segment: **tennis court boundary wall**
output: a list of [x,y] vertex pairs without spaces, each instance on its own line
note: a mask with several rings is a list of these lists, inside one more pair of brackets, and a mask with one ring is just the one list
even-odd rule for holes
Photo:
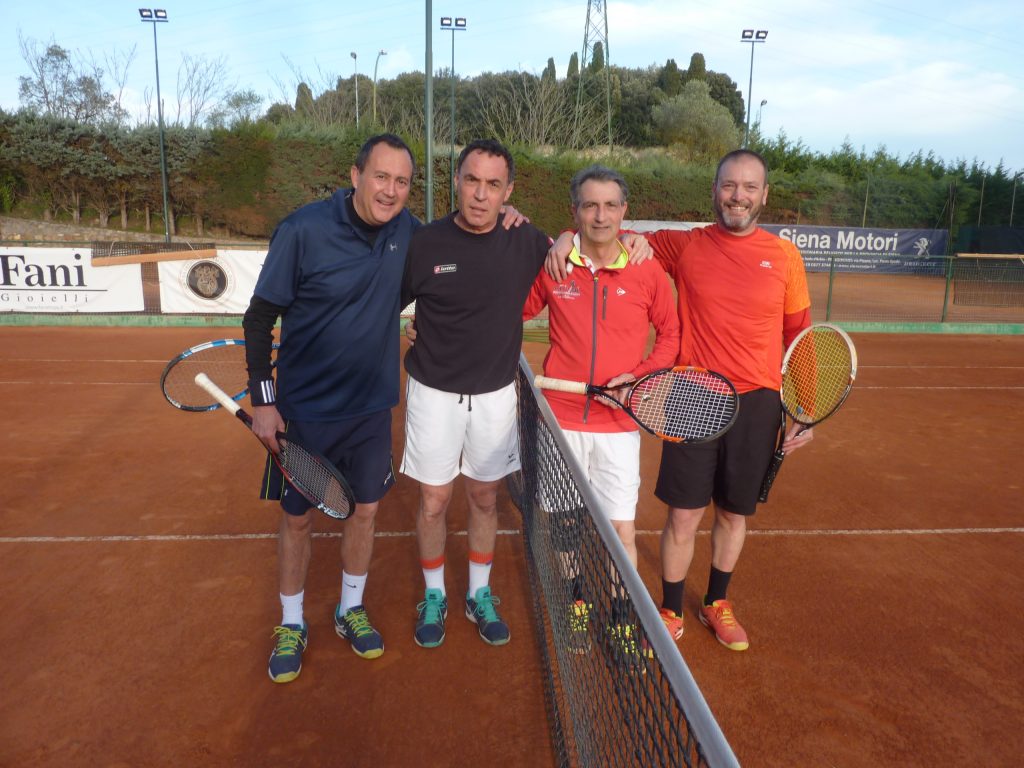
[[[108,315],[80,314],[58,314],[8,312],[0,314],[0,326],[61,326],[84,327],[94,326],[145,327],[221,327],[237,325],[241,330],[241,315],[152,315],[112,314]],[[1024,335],[1024,323],[938,323],[829,321],[833,324],[849,332],[863,333]],[[524,328],[534,330],[547,330],[547,318],[537,318],[524,322]],[[402,318],[403,328],[408,318]]]

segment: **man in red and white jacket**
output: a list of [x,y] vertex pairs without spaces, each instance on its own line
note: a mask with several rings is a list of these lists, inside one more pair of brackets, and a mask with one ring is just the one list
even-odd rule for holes
[[[539,274],[523,307],[524,321],[548,307],[550,347],[543,364],[545,376],[605,386],[623,385],[650,372],[674,365],[679,348],[680,332],[675,295],[663,269],[655,261],[633,264],[618,237],[627,208],[627,186],[621,174],[596,164],[577,173],[570,184],[571,209],[578,229],[568,261],[575,268],[559,283],[543,271]],[[589,396],[546,390],[545,395],[577,460],[580,464],[635,567],[637,560],[634,523],[640,482],[640,436],[636,423],[617,407]],[[572,542],[562,542],[568,578],[572,579],[576,614],[586,611],[586,598],[572,556]],[[656,334],[651,354],[645,354],[652,324]],[[556,530],[566,533],[564,520]]]

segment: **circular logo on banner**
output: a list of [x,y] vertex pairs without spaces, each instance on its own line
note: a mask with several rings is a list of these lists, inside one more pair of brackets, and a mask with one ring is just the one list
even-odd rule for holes
[[228,289],[230,280],[228,274],[219,264],[209,261],[199,261],[192,265],[184,276],[184,282],[189,291],[201,299],[209,301],[215,301],[222,297]]

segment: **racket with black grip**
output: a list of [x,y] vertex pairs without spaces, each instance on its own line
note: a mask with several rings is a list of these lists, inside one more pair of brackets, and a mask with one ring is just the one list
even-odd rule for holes
[[[355,506],[355,499],[349,484],[334,464],[326,458],[291,438],[286,434],[278,432],[276,437],[280,450],[270,455],[288,481],[315,507],[329,516],[338,519],[344,519],[350,516]],[[196,384],[218,401],[221,406],[236,417],[251,429],[252,417],[245,411],[226,393],[210,380],[205,373],[200,372],[195,378]]]
[[801,431],[820,423],[833,414],[842,406],[852,389],[857,373],[857,353],[851,338],[838,326],[823,323],[809,326],[794,339],[785,353],[782,369],[782,384],[780,392],[782,403],[782,421],[777,447],[762,482],[759,497],[760,502],[765,502],[785,457],[783,446],[786,438],[787,416],[804,427]]
[[[732,426],[738,413],[739,401],[734,385],[721,374],[703,368],[681,366],[652,372],[635,381],[616,387],[605,387],[580,382],[537,376],[534,383],[541,389],[568,392],[599,397],[621,408],[643,429],[662,440],[681,443],[697,443],[709,441],[721,436]],[[622,400],[611,393],[619,392],[628,387]]]
[[[220,339],[205,342],[189,348],[169,361],[161,375],[160,382],[162,392],[166,400],[175,407],[185,411],[198,412],[215,410],[221,407],[220,403],[206,391],[195,383],[197,373],[205,372],[216,381],[232,400],[240,400],[248,394],[248,377],[245,354],[245,341],[241,339]],[[275,343],[273,349],[275,354],[280,345]],[[277,365],[275,355],[271,365]]]

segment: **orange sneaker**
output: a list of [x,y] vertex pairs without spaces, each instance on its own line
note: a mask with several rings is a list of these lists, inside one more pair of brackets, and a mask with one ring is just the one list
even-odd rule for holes
[[729,601],[724,599],[715,601],[709,606],[702,605],[698,614],[700,621],[714,632],[717,640],[731,650],[740,651],[746,650],[749,646],[747,635],[734,616],[732,605]]
[[669,633],[673,639],[678,641],[684,635],[684,624],[683,617],[668,608],[661,608],[659,614]]

